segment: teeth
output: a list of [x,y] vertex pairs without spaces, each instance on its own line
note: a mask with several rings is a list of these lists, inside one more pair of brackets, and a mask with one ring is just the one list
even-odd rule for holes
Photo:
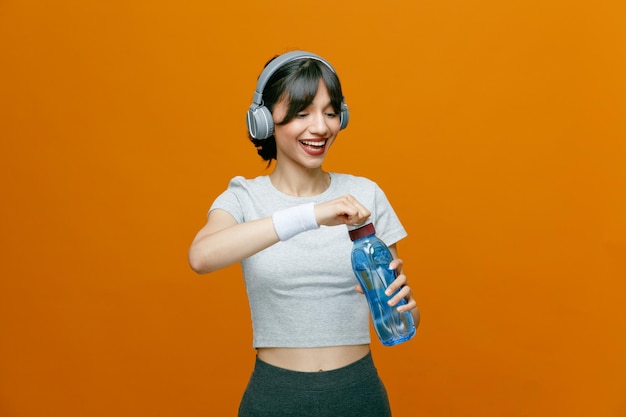
[[326,141],[311,141],[303,140],[300,142],[306,145],[311,146],[321,147],[325,145]]

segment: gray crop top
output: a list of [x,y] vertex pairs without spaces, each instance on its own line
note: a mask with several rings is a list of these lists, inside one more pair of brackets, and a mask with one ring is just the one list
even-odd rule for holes
[[[314,347],[365,344],[370,342],[369,328],[369,312],[365,297],[353,290],[357,281],[351,268],[350,255],[352,244],[345,225],[328,227],[323,225],[318,229],[302,233],[285,242],[280,242],[242,261],[242,266],[251,313],[254,347]],[[297,197],[286,195],[274,188],[268,176],[262,176],[249,180],[238,176],[231,180],[227,189],[213,203],[210,210],[221,209],[227,211],[240,223],[269,216],[276,211],[290,206],[309,202],[320,203],[349,193],[372,212],[371,218],[376,228],[377,236],[390,246],[406,236],[406,232],[382,190],[372,180],[345,174],[331,173],[331,186],[322,194],[312,197]]]

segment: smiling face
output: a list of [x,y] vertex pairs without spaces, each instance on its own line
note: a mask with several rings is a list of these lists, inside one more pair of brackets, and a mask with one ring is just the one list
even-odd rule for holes
[[[329,97],[324,100],[330,100],[332,107],[329,113],[340,113],[343,103],[343,95],[341,85],[335,72],[330,66],[316,59],[308,58],[303,58],[291,61],[278,68],[268,80],[263,92],[263,103],[272,114],[275,130],[284,131],[281,127],[291,123],[294,119],[303,118],[303,113],[311,106],[319,90],[323,90]],[[270,162],[277,158],[277,145],[274,133],[271,137],[261,140],[250,137],[250,139],[257,149],[257,153],[265,160]],[[310,150],[315,155],[315,145],[309,142]],[[328,148],[328,144],[324,144],[324,152],[317,148],[317,153],[324,153]],[[318,138],[319,134],[309,138]]]
[[314,99],[308,106],[302,109],[287,123],[280,124],[285,118],[289,105],[287,99],[283,99],[277,102],[272,113],[275,126],[274,136],[276,141],[277,155],[277,163],[294,163],[307,168],[320,168],[328,150],[334,141],[340,129],[340,117],[333,107],[328,89],[325,83],[320,79]]

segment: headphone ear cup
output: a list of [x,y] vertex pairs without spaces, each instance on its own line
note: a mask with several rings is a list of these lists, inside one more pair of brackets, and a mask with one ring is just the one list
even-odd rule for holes
[[349,120],[349,112],[348,108],[346,104],[342,102],[341,106],[340,119],[340,129],[342,130],[346,128],[348,124]]
[[250,136],[255,139],[262,140],[269,138],[274,133],[274,125],[271,113],[267,107],[263,106],[251,106],[250,110],[248,110],[246,118],[248,129]]

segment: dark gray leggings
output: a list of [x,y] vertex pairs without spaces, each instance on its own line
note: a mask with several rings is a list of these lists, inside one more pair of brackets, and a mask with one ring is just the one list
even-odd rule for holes
[[292,371],[270,365],[258,359],[241,402],[238,417],[388,417],[392,416],[385,388],[377,373],[370,353],[361,359],[345,367],[335,370],[320,372],[302,372]]

